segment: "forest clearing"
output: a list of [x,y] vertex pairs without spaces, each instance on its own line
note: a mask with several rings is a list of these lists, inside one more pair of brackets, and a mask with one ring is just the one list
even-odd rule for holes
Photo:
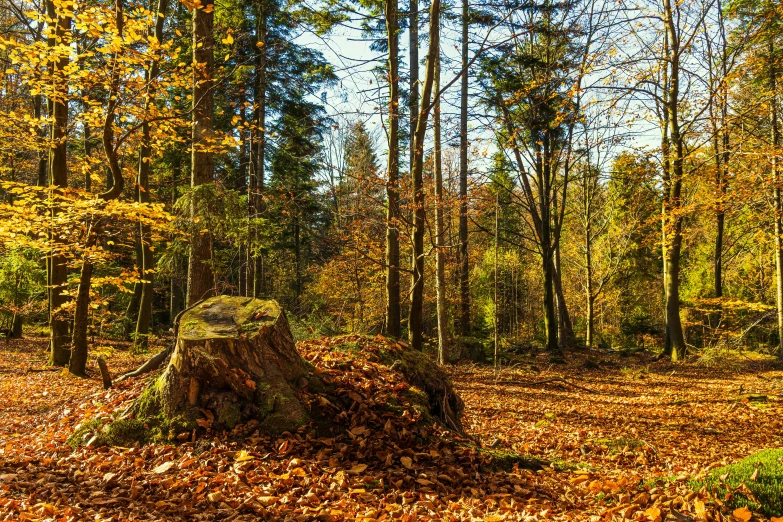
[[[470,438],[444,437],[441,429],[424,436],[405,415],[391,420],[395,430],[413,429],[417,437],[388,440],[386,420],[363,421],[360,415],[345,421],[348,431],[337,437],[320,438],[300,433],[274,438],[245,432],[216,434],[194,442],[137,447],[84,447],[74,450],[65,443],[79,424],[96,415],[106,417],[138,394],[144,379],[129,380],[106,392],[97,376],[78,380],[46,370],[45,338],[0,343],[4,361],[0,375],[0,398],[4,414],[0,423],[0,517],[9,520],[260,520],[750,520],[750,513],[720,507],[716,502],[726,498],[693,484],[715,468],[781,443],[781,369],[770,360],[740,357],[731,368],[651,362],[646,354],[626,356],[590,353],[589,360],[599,362],[601,368],[585,370],[586,353],[574,358],[568,365],[549,366],[547,358],[525,358],[526,364],[497,373],[489,366],[466,364],[453,367],[450,372],[458,392],[465,400],[465,426]],[[362,361],[356,353],[334,349],[342,345],[372,346],[378,339],[347,336],[307,341],[298,346],[303,354],[326,353]],[[366,399],[383,395],[385,386],[369,387],[360,361],[339,378]],[[118,373],[132,368],[142,360],[122,350],[107,348],[108,362]],[[754,508],[754,520],[766,519]],[[761,475],[769,469],[757,463]]]

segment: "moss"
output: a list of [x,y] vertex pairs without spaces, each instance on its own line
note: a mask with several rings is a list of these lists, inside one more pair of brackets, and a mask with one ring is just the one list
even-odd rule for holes
[[217,421],[224,426],[232,430],[241,420],[242,415],[238,406],[232,402],[224,402],[218,412]]
[[321,378],[315,375],[311,371],[311,374],[308,379],[307,389],[310,393],[319,394],[324,394],[332,391],[332,388],[328,386]]
[[525,469],[538,470],[542,469],[548,464],[547,462],[532,456],[520,454],[509,450],[496,449],[487,449],[475,447],[476,451],[481,455],[485,457],[487,463],[485,468],[489,470],[512,471],[515,466],[519,469]]
[[426,393],[416,387],[412,387],[407,389],[404,393],[406,397],[416,411],[420,413],[425,424],[432,424],[434,420],[431,415],[430,410],[429,399]]
[[555,459],[549,464],[557,471],[571,471],[583,469],[586,470],[594,470],[595,468],[586,463],[578,462],[573,462],[560,459]]
[[333,347],[334,349],[350,354],[355,354],[361,352],[363,347],[361,343],[356,341],[346,341]]
[[[752,455],[734,464],[717,468],[711,471],[703,481],[692,482],[691,486],[695,489],[699,489],[705,485],[710,489],[716,491],[718,497],[722,499],[729,493],[727,485],[736,488],[743,484],[751,491],[756,501],[735,490],[726,503],[732,508],[747,506],[751,511],[760,511],[768,517],[776,517],[783,516],[783,449],[767,449]],[[755,480],[750,479],[758,469]]]
[[94,445],[99,446],[130,446],[136,442],[143,444],[147,442],[153,434],[148,427],[143,421],[134,419],[119,419],[106,425],[97,435]]
[[157,416],[162,409],[161,396],[164,382],[161,375],[143,391],[134,404],[136,417]]
[[304,425],[310,420],[306,415],[289,412],[275,412],[265,418],[263,422],[264,432],[273,436],[277,436],[287,431],[291,432]]
[[102,428],[104,421],[100,419],[91,419],[84,422],[67,438],[66,443],[69,446],[75,449],[85,445],[93,435],[96,432]]

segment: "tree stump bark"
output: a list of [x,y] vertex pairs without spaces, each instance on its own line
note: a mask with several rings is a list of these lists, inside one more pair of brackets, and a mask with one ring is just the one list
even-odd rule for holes
[[308,412],[296,397],[296,392],[307,386],[311,378],[309,368],[298,353],[284,313],[276,301],[242,297],[218,296],[206,300],[185,311],[180,319],[175,348],[165,370],[126,411],[122,420],[109,424],[108,443],[117,444],[117,438],[154,440],[179,438],[199,427],[212,430],[232,429],[239,424],[255,420],[260,431],[271,434],[293,431],[309,421]]

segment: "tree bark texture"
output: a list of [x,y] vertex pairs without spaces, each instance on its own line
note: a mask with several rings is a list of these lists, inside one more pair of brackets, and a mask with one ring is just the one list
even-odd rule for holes
[[[214,64],[214,5],[208,0],[202,0],[193,12],[193,53],[195,81],[193,91],[193,138],[191,188],[195,189],[204,184],[214,183],[214,171],[212,145],[214,106],[213,80]],[[214,295],[214,276],[212,264],[212,244],[210,232],[202,230],[203,226],[196,222],[205,216],[200,216],[198,204],[194,201],[191,206],[191,217],[194,222],[194,228],[191,240],[188,268],[187,299],[187,306]]]
[[[54,63],[52,82],[58,97],[49,100],[53,122],[51,126],[51,147],[48,160],[49,174],[48,185],[60,188],[68,188],[67,151],[68,103],[67,99],[68,89],[65,71],[70,59],[66,54],[60,56]],[[49,290],[50,364],[62,366],[68,364],[70,353],[68,345],[69,337],[68,320],[59,309],[67,302],[67,296],[62,293],[67,284],[67,261],[64,255],[58,251],[62,247],[55,247],[47,262]],[[48,38],[48,45],[51,49],[64,42],[65,35],[71,30],[71,17],[64,13],[60,13],[52,1],[46,1],[47,16],[56,23],[55,33]],[[53,220],[60,210],[56,207],[51,209]]]
[[439,40],[439,22],[440,0],[433,0],[431,7],[429,34],[430,38],[425,77],[422,93],[420,109],[418,113],[416,132],[414,136],[414,159],[411,171],[411,178],[413,194],[413,239],[411,289],[411,304],[409,312],[409,339],[412,347],[416,350],[421,350],[423,346],[423,313],[425,272],[424,244],[425,222],[425,206],[423,184],[424,139],[426,133],[427,121],[431,107],[430,102],[435,73],[435,64],[438,58]]
[[398,338],[401,334],[400,284],[399,223],[399,63],[398,7],[397,0],[386,0],[385,5],[389,53],[389,83],[390,87],[389,110],[389,149],[388,172],[386,185],[387,201],[386,234],[386,304],[385,330],[388,335]]
[[460,135],[459,192],[460,203],[459,210],[459,264],[458,268],[460,289],[460,314],[459,318],[460,334],[464,336],[470,335],[470,299],[469,276],[468,241],[468,129],[469,45],[468,39],[469,19],[469,0],[462,0],[462,6],[461,65],[463,69],[461,80],[460,107]]
[[275,301],[236,296],[217,296],[197,304],[184,312],[180,318],[176,344],[166,369],[126,411],[125,418],[151,426],[149,438],[170,436],[190,432],[200,426],[207,429],[232,429],[240,423],[257,422],[259,430],[272,434],[293,431],[310,420],[309,414],[295,393],[307,386],[310,377],[308,368],[296,349],[285,314]]
[[[441,143],[441,112],[440,96],[435,99],[433,119],[434,145],[434,173],[435,193],[436,235],[435,239],[436,247],[436,278],[438,341],[438,361],[442,364],[449,359],[449,344],[446,290],[445,257],[445,228],[443,186]],[[440,78],[441,68],[440,52],[438,48],[435,66],[434,93],[438,93],[440,89]]]

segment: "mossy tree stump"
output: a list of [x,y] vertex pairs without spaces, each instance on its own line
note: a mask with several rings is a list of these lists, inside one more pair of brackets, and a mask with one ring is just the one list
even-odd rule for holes
[[[199,426],[215,429],[232,429],[238,424],[253,420],[258,422],[258,430],[271,434],[293,431],[310,420],[308,414],[295,393],[306,386],[310,377],[308,367],[297,351],[285,314],[276,301],[242,297],[218,296],[203,301],[185,312],[180,318],[175,347],[167,367],[126,412],[123,418],[148,432],[147,439],[169,438],[189,432]],[[121,427],[122,421],[110,424],[109,429],[116,424]]]

